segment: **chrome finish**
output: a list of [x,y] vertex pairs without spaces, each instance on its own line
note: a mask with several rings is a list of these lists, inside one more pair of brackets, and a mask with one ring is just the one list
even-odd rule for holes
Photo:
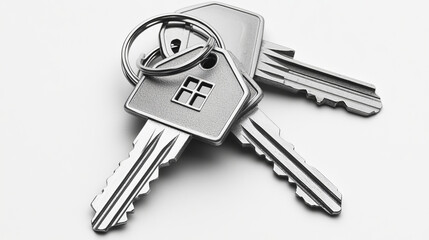
[[[240,73],[230,55],[226,50],[219,48],[215,48],[211,53],[217,57],[217,62],[213,69],[203,69],[200,65],[196,66],[188,71],[169,76],[155,77],[148,76],[138,83],[125,104],[125,109],[132,114],[145,118],[151,119],[191,134],[194,138],[207,143],[215,145],[220,145],[227,135],[231,126],[238,117],[242,109],[248,100],[250,93],[243,78]],[[211,93],[202,110],[198,112],[175,103],[171,100],[183,82],[189,76],[203,79],[216,85]],[[176,66],[196,56],[201,52],[202,46],[194,46],[165,59],[154,66],[156,68]]]
[[[250,76],[246,73],[245,69],[238,59],[231,54],[233,59],[243,76],[246,80],[251,93],[251,97],[242,111],[240,118],[234,125],[231,131],[243,146],[253,147],[258,154],[266,157],[266,159],[274,163],[274,171],[281,176],[287,176],[289,182],[296,184],[296,194],[303,199],[306,204],[315,207],[319,207],[325,210],[328,214],[335,215],[341,213],[341,206],[342,198],[341,194],[333,184],[316,169],[308,165],[305,161],[295,150],[293,145],[284,140],[280,136],[280,130],[257,106],[263,96],[262,90]],[[141,63],[147,64],[161,54],[157,50],[153,50],[146,59],[141,59]],[[293,51],[289,49],[282,49],[283,54],[293,55]]]
[[369,116],[377,113],[381,110],[382,106],[380,98],[375,92],[375,86],[364,82],[331,72],[300,62],[291,58],[287,51],[282,51],[283,47],[263,40],[259,61],[254,79],[259,82],[270,85],[282,88],[294,93],[305,92],[307,98],[315,100],[319,105],[325,104],[332,107],[341,106],[345,107],[347,111],[364,116]]
[[214,48],[215,47],[215,43],[213,38],[209,37],[209,38],[206,44],[203,49],[202,49],[200,54],[184,63],[180,65],[166,68],[153,68],[142,66],[141,65],[139,69],[142,74],[146,76],[165,76],[172,75],[186,71],[194,67],[200,63],[205,59],[206,59],[211,52]]
[[[122,69],[127,79],[134,85],[138,83],[139,79],[137,75],[132,70],[129,61],[129,52],[132,45],[136,38],[146,29],[154,25],[170,21],[176,21],[187,23],[200,28],[203,31],[198,31],[200,34],[203,33],[207,36],[208,41],[205,47],[200,54],[193,59],[178,66],[171,67],[167,69],[153,69],[143,66],[141,70],[145,75],[158,76],[163,76],[183,72],[195,66],[205,59],[214,47],[214,41],[211,39],[213,35],[219,47],[225,48],[222,40],[216,30],[204,22],[194,17],[181,14],[166,14],[162,15],[156,16],[145,21],[132,30],[124,41],[121,53],[121,59]],[[209,28],[209,31],[205,30]]]
[[[126,223],[128,214],[134,210],[133,202],[141,195],[148,192],[150,182],[158,178],[159,168],[177,159],[192,138],[216,145],[221,144],[233,123],[238,118],[250,95],[250,91],[241,76],[232,59],[226,50],[216,48],[210,53],[216,55],[217,61],[212,67],[203,69],[203,66],[197,66],[184,72],[169,76],[142,76],[146,81],[139,81],[135,89],[129,98],[125,107],[130,112],[148,119],[141,131],[134,142],[134,147],[128,159],[122,161],[114,173],[107,181],[107,185],[102,192],[93,201],[91,205],[96,213],[91,223],[94,231],[105,232],[111,228]],[[202,78],[206,82],[216,83],[215,89],[210,93],[212,98],[208,99],[200,112],[189,109],[171,101],[172,91],[177,91],[177,83],[183,83],[189,76]],[[200,53],[203,46],[195,46],[157,63],[154,68],[159,66],[164,67],[177,66],[196,56]],[[154,50],[143,60],[138,61],[145,66],[150,65],[152,60],[156,59],[159,51]]]
[[107,185],[103,190],[93,201],[91,205],[95,212],[92,222],[93,231],[106,232],[112,227],[123,224],[127,221],[127,213],[133,212],[134,208],[133,203],[139,196],[149,192],[149,183],[158,178],[159,167],[168,166],[171,161],[176,161],[191,139],[190,135],[150,120],[148,120],[134,141],[134,148],[130,153],[128,158],[120,163],[118,168],[114,172],[112,176],[107,179]]
[[[262,16],[252,12],[222,3],[213,2],[209,2],[196,5],[179,10],[178,12],[191,15],[208,23],[217,30],[220,35],[225,42],[226,49],[230,51],[239,59],[247,73],[252,77],[255,72],[262,40],[264,25],[264,20]],[[186,30],[182,32],[183,26],[172,24],[164,23],[161,28],[159,40],[161,49],[165,57],[169,56],[173,53],[170,49],[170,43],[175,39],[180,39],[182,43],[180,47],[182,49],[201,43],[199,37],[188,33],[190,32]]]
[[304,199],[305,203],[311,206],[317,206],[323,209],[328,213],[332,215],[339,214],[341,210],[342,195],[334,185],[316,169],[308,165],[305,161],[295,150],[293,145],[284,140],[280,136],[280,130],[258,107],[254,107],[251,111],[239,119],[232,130],[232,132],[237,138],[243,146],[253,147],[259,156],[264,156],[269,161],[274,163],[274,170],[278,175],[288,177],[289,182],[297,184],[296,194]]
[[[230,55],[232,59],[236,65],[244,80],[250,92],[250,96],[248,100],[244,106],[240,114],[241,116],[256,106],[263,98],[263,94],[262,90],[259,86],[246,72],[244,67],[240,61],[231,53]],[[146,55],[147,54],[141,54],[139,59],[138,59],[136,64],[140,70],[141,66],[155,65],[162,61],[161,56],[162,58],[161,48],[155,48],[150,52]],[[138,72],[139,78],[143,78],[144,76]],[[155,61],[158,60],[158,62]]]
[[289,182],[297,184],[296,194],[302,198],[306,204],[315,207],[320,207],[325,210],[328,214],[335,215],[340,213],[341,209],[341,194],[334,185],[317,170],[307,164],[303,158],[296,152],[293,145],[284,140],[280,136],[280,129],[261,111],[257,105],[261,100],[263,96],[262,91],[258,85],[245,72],[238,60],[239,59],[235,59],[245,78],[248,82],[252,94],[250,100],[243,110],[240,118],[235,124],[231,131],[244,147],[253,147],[260,156],[264,155],[266,159],[274,163],[274,171],[281,176],[288,176]]
[[[139,59],[137,59],[136,64],[138,69],[137,76],[139,79],[140,82],[141,80],[144,76],[139,68],[149,66],[154,63],[155,60],[160,58],[161,56],[160,49],[158,48],[156,48],[154,49],[146,55],[145,53],[141,54]],[[137,83],[131,82],[130,82],[134,87]]]
[[[342,106],[349,112],[365,116],[374,115],[380,111],[382,107],[380,97],[375,94],[375,87],[371,84],[363,82],[302,63],[292,59],[294,51],[288,48],[262,40],[264,20],[261,16],[252,12],[217,2],[209,2],[181,9],[178,12],[194,16],[205,21],[218,30],[225,42],[226,49],[232,52],[242,62],[250,76],[259,82],[281,88],[294,93],[305,92],[307,98],[316,100],[319,105],[325,104],[333,107]],[[171,47],[167,44],[175,38],[174,33],[182,34],[177,37],[189,47],[196,43],[195,36],[177,30],[181,26],[164,24],[160,32],[161,48]],[[172,52],[163,49],[163,53],[168,55]]]

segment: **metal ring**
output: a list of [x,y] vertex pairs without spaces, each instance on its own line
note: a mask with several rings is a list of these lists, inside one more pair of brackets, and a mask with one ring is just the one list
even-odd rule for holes
[[[185,71],[195,66],[203,60],[206,59],[215,46],[213,38],[209,38],[209,40],[199,55],[195,57],[183,64],[181,64],[182,67],[162,68],[163,69],[153,68],[149,68],[148,66],[154,59],[158,57],[163,56],[160,48],[159,47],[153,50],[148,54],[142,54],[136,62],[138,69],[137,76],[140,82],[142,75],[151,76],[161,76],[170,75],[178,73],[176,68],[180,68],[180,72]],[[162,73],[157,72],[158,70]]]
[[[200,63],[205,58],[206,58],[214,47],[214,43],[213,36],[219,47],[224,48],[224,44],[220,36],[215,29],[206,23],[194,17],[182,14],[172,13],[174,14],[165,14],[153,17],[145,21],[136,27],[126,38],[122,47],[121,56],[121,63],[123,72],[127,79],[134,85],[139,82],[139,78],[132,70],[129,60],[129,52],[132,44],[139,35],[148,28],[160,23],[172,21],[188,23],[199,28],[209,37],[206,45],[200,54],[186,63],[171,68],[163,69],[154,69],[143,66],[141,70],[145,75],[155,75],[160,76],[173,74],[182,72],[187,70]],[[210,33],[205,29],[206,27],[210,32]]]
[[164,68],[152,68],[144,66],[140,66],[140,70],[144,75],[149,76],[164,76],[171,75],[185,71],[192,68],[198,64],[202,61],[208,56],[215,46],[215,42],[213,38],[211,36],[202,50],[201,53],[184,63],[176,66]]
[[139,70],[143,68],[148,66],[158,57],[162,56],[160,48],[159,47],[154,49],[147,54],[143,54],[137,59],[136,64],[138,68],[137,76],[139,79],[140,82],[141,80],[141,78],[144,77],[144,76],[141,70]]

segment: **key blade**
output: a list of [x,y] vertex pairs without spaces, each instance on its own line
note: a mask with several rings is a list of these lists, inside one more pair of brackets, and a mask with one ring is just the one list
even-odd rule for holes
[[263,42],[255,76],[255,80],[266,84],[284,88],[295,93],[305,91],[308,99],[315,99],[318,104],[325,104],[332,107],[343,106],[347,111],[364,116],[368,116],[376,114],[381,110],[382,106],[380,98],[375,92],[375,86],[371,84],[360,81],[305,64],[291,58],[285,51],[282,46],[265,41]]
[[107,179],[107,186],[103,189],[102,193],[96,196],[91,205],[95,212],[92,222],[93,230],[99,232],[106,232],[112,227],[123,224],[127,221],[127,214],[134,210],[133,203],[139,195],[149,192],[149,183],[158,178],[159,167],[167,165],[172,161],[178,158],[191,138],[188,134],[182,132],[165,126],[148,119],[143,128],[134,141],[134,147],[127,159],[121,162],[119,166],[114,172],[112,176]]
[[277,53],[283,56],[290,57],[288,58],[293,58],[295,54],[295,50],[290,48],[267,41],[263,40],[262,43],[261,49],[261,53],[265,52],[264,51],[263,49],[268,49]]
[[319,206],[332,216],[341,213],[341,207],[342,195],[334,185],[316,169],[307,164],[303,158],[294,150],[294,146],[281,138],[279,129],[257,106],[255,109],[251,111],[240,119],[232,130],[234,134],[244,146],[249,146],[254,147],[256,152],[270,161],[274,162],[274,170],[278,175],[288,177],[289,182],[297,184],[296,194],[302,198],[307,205],[314,206]]

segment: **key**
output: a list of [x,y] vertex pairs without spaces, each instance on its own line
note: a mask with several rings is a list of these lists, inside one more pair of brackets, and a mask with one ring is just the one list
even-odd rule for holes
[[[334,185],[318,171],[314,168],[308,165],[304,160],[294,149],[293,145],[284,140],[280,136],[280,130],[257,106],[262,99],[263,95],[262,91],[253,79],[247,74],[239,60],[231,54],[234,61],[240,70],[250,90],[250,97],[242,111],[239,119],[232,128],[233,135],[241,142],[242,146],[254,148],[258,155],[263,156],[269,161],[273,162],[274,168],[274,172],[280,176],[284,176],[288,178],[289,182],[296,184],[296,194],[303,199],[306,204],[315,207],[320,207],[328,213],[332,215],[340,214],[341,210],[342,195]],[[144,58],[138,61],[144,64],[149,64]]]
[[[178,11],[204,20],[216,29],[222,37],[226,46],[240,61],[249,75],[259,82],[281,88],[294,93],[305,92],[306,97],[314,100],[319,105],[328,105],[332,107],[342,106],[349,112],[364,116],[369,116],[378,113],[382,107],[380,97],[376,94],[374,85],[312,66],[293,59],[294,53],[292,49],[275,44],[268,41],[262,40],[264,23],[262,16],[252,12],[221,3],[211,2],[197,5],[182,9]],[[192,34],[181,24],[165,24],[160,32],[160,44],[164,55],[169,56],[174,53],[194,44],[199,41],[198,37]]]
[[[102,193],[95,197],[91,205],[95,211],[92,224],[94,230],[104,232],[115,226],[123,224],[127,221],[127,214],[134,210],[133,203],[139,196],[149,191],[149,183],[158,177],[159,167],[168,165],[172,161],[177,160],[190,140],[194,139],[214,145],[220,145],[224,140],[232,125],[247,102],[250,94],[246,84],[227,51],[223,49],[215,48],[207,58],[200,64],[184,72],[164,77],[145,77],[136,87],[125,104],[126,111],[148,120],[134,142],[134,147],[128,159],[124,160],[109,179]],[[202,46],[194,46],[159,63],[159,68],[176,66],[187,61],[201,52]]]
[[[290,183],[296,184],[296,194],[303,199],[306,204],[313,207],[319,207],[326,211],[329,215],[336,215],[341,213],[342,196],[335,185],[330,182],[326,177],[313,167],[307,164],[303,158],[296,152],[294,146],[280,137],[280,130],[274,122],[266,116],[264,112],[258,108],[258,104],[262,99],[263,95],[261,89],[245,71],[244,68],[240,68],[244,77],[248,82],[254,93],[251,97],[251,101],[245,107],[238,121],[234,125],[231,131],[234,136],[238,139],[242,146],[254,148],[257,154],[265,157],[265,159],[273,163],[273,169],[275,173],[281,177],[286,177]],[[237,66],[241,66],[238,59],[235,59]]]
[[296,152],[294,146],[280,137],[280,130],[275,123],[270,120],[256,105],[255,107],[242,117],[238,121],[231,131],[244,147],[250,147],[254,148],[257,154],[265,157],[268,161],[273,162],[273,169],[276,174],[282,177],[287,177],[289,182],[296,184],[296,194],[303,199],[305,203],[313,207],[320,207],[331,215],[336,215],[341,213],[342,196],[336,187],[323,175],[315,168],[307,164],[303,158]]

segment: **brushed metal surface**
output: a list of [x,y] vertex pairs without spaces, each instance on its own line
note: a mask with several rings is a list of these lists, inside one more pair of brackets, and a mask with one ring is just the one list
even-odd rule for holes
[[[257,63],[263,35],[264,24],[264,20],[261,15],[236,7],[216,2],[210,2],[192,6],[178,10],[178,12],[193,16],[203,20],[216,29],[221,36],[227,50],[231,51],[240,61],[248,74],[253,77]],[[193,45],[200,43],[201,39],[193,34],[189,34],[189,30],[183,30],[183,25],[168,24],[164,24],[160,32],[160,46],[165,56],[171,56],[172,52],[170,48],[170,44],[173,40],[178,39],[182,42],[180,50]]]
[[238,120],[236,125],[233,126],[232,132],[244,147],[252,147],[258,155],[263,156],[269,161],[273,162],[274,172],[280,176],[286,177],[290,183],[296,184],[296,194],[303,199],[305,203],[313,207],[320,207],[329,214],[336,215],[341,212],[342,195],[332,183],[315,168],[307,164],[303,158],[296,152],[294,146],[280,137],[280,130],[275,123],[270,120],[257,106]]
[[[126,110],[133,114],[154,120],[173,127],[193,135],[197,139],[212,144],[217,145],[221,144],[227,134],[229,129],[245,104],[249,97],[250,93],[239,71],[226,50],[216,48],[211,52],[217,56],[217,64],[211,69],[203,69],[200,64],[185,72],[169,76],[157,77],[146,77],[140,81],[128,99],[125,105]],[[183,82],[189,76],[194,76],[216,84],[206,101],[203,107],[199,112],[176,103],[171,100]],[[201,46],[196,46],[186,50],[159,63],[157,67],[176,65],[193,57],[201,51]]]
[[[315,67],[292,59],[295,50],[263,40],[263,18],[258,14],[222,3],[214,2],[209,2],[178,10],[178,12],[194,16],[203,20],[219,31],[227,49],[234,53],[243,64],[250,75],[258,82],[284,89],[293,93],[303,92],[305,97],[314,101],[319,105],[327,105],[333,107],[343,107],[349,112],[364,116],[370,116],[380,112],[382,105],[380,98],[375,92],[375,86],[352,78]],[[160,32],[160,42],[163,49],[171,48],[170,42],[178,38],[185,45],[180,48],[191,46],[198,37],[187,30],[180,30],[180,25],[164,25]],[[172,51],[162,50],[167,57]],[[255,22],[259,19],[259,25]]]
[[127,219],[127,214],[134,211],[134,207],[133,203],[140,195],[145,194],[150,190],[149,186],[150,182],[158,178],[159,167],[168,165],[172,161],[176,161],[191,139],[190,135],[151,120],[148,120],[134,141],[134,146],[127,159],[121,162],[110,178],[106,181],[107,185],[102,191],[102,193],[96,196],[91,205],[95,212],[92,222],[93,230],[99,232],[106,232],[111,228],[126,223]]

